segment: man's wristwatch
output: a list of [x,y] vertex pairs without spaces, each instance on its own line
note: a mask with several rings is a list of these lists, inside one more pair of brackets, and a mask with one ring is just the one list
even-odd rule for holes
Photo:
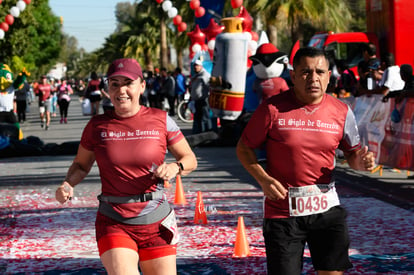
[[178,164],[179,170],[179,174],[181,174],[181,173],[184,169],[184,167],[182,163],[180,162],[176,162],[177,166]]

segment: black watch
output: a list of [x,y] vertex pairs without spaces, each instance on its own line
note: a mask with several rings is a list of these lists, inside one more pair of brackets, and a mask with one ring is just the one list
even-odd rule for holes
[[178,164],[179,169],[179,173],[182,173],[180,172],[184,170],[184,167],[182,163],[180,162],[176,162],[177,166]]

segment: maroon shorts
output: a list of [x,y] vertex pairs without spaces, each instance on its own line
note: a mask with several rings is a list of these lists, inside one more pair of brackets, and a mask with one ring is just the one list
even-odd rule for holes
[[173,237],[173,234],[161,224],[162,220],[161,221],[146,225],[132,225],[120,223],[110,218],[105,216],[98,212],[95,225],[96,231],[96,237],[98,245],[99,253],[101,255],[105,252],[113,248],[129,248],[135,250],[138,254],[141,261],[149,260],[171,255],[176,255],[176,245],[169,245]]

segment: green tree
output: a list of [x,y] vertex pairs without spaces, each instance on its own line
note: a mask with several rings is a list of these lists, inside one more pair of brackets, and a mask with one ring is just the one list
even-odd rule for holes
[[135,58],[148,69],[152,69],[154,65],[154,58],[156,61],[159,52],[160,30],[159,32],[160,21],[158,16],[159,8],[151,1],[141,1],[143,2],[131,4],[128,2],[117,4],[115,13],[117,21],[117,26],[116,31],[107,38],[102,49],[97,50],[97,55],[108,63],[117,58],[128,57]]
[[175,67],[183,68],[184,66],[183,59],[184,55],[184,51],[188,48],[190,44],[190,40],[187,34],[187,32],[194,28],[194,24],[189,23],[194,21],[194,11],[189,8],[188,1],[184,0],[178,0],[175,2],[178,10],[178,14],[182,17],[182,21],[187,23],[187,30],[184,32],[179,32],[177,27],[170,23],[170,28],[173,34],[173,36],[170,42],[174,47],[176,51],[177,55],[177,64],[175,64]]
[[[244,5],[256,21],[261,23],[268,36],[270,41],[286,52],[298,39],[305,43],[316,31],[327,31],[329,30],[337,32],[344,31],[350,31],[349,26],[354,24],[355,20],[352,15],[349,5],[351,0],[346,1],[338,0],[315,0],[311,1],[295,0],[245,0]],[[284,37],[283,42],[278,41],[278,34]]]

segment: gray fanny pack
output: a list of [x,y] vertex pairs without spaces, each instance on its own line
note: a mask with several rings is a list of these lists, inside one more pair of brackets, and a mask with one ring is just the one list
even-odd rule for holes
[[163,190],[158,190],[154,192],[125,197],[108,196],[102,195],[98,195],[99,205],[98,211],[102,214],[119,222],[132,225],[141,225],[150,224],[159,221],[164,218],[170,213],[171,209],[169,204],[167,200],[165,200],[153,211],[145,215],[129,218],[122,217],[119,213],[114,210],[110,203],[115,203],[119,204],[132,203],[142,202],[161,199],[163,198]]

